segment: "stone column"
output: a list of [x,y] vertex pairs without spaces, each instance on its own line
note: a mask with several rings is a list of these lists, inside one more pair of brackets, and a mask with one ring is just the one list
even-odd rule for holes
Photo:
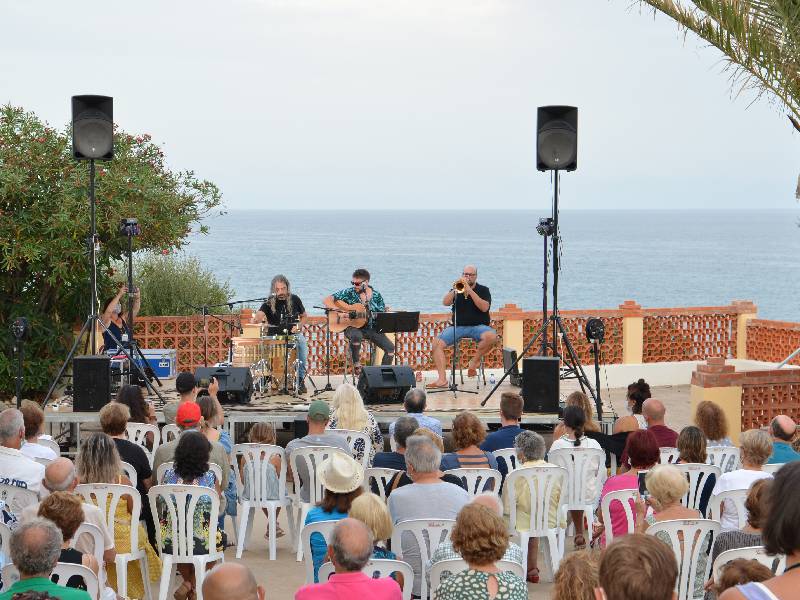
[[519,307],[514,304],[507,304],[499,309],[498,314],[503,320],[503,346],[516,350],[518,356],[521,354],[524,347],[524,333],[523,329],[524,317],[524,313]]
[[643,314],[642,307],[632,300],[626,300],[623,304],[619,305],[619,310],[621,311],[623,319],[623,345],[622,360],[623,364],[639,364],[643,363]]
[[735,357],[738,359],[747,359],[747,322],[757,317],[757,306],[751,301],[747,300],[741,301],[734,300],[732,305],[738,314],[737,325],[737,340],[736,353]]
[[697,369],[692,375],[690,393],[690,407],[692,418],[699,402],[706,400],[715,402],[723,411],[727,420],[730,439],[738,446],[742,425],[742,388],[739,377],[733,365],[727,365],[723,357],[710,357],[705,364],[698,365]]

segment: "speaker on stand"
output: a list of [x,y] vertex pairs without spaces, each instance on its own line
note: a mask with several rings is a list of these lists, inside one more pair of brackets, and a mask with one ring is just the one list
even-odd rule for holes
[[558,357],[539,357],[523,358],[522,389],[522,394],[524,401],[524,412],[555,414],[559,413],[560,361]]
[[73,360],[73,412],[97,412],[111,400],[111,360],[109,356],[97,355],[99,356],[75,356]]

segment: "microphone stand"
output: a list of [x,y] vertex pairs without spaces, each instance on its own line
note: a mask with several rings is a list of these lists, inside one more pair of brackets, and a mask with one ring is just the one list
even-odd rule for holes
[[330,382],[330,329],[329,312],[344,312],[337,309],[333,309],[323,306],[312,306],[315,308],[323,310],[325,314],[326,336],[325,335],[326,361],[326,384],[322,389],[317,389],[312,393],[312,397],[316,396],[325,392],[334,390]]
[[456,308],[456,302],[458,293],[453,289],[453,301],[451,305],[451,311],[454,334],[454,340],[451,365],[451,382],[448,388],[433,389],[427,390],[428,394],[450,391],[454,393],[454,398],[457,397],[458,392],[474,394],[478,395],[478,391],[474,390],[459,389],[456,383],[456,364],[458,345],[459,339],[456,338],[457,325]]

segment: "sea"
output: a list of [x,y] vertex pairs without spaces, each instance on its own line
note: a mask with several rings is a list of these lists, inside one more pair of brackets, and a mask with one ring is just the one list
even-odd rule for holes
[[[552,250],[536,232],[540,218],[550,216],[534,211],[488,210],[484,211],[402,210],[315,211],[229,210],[226,214],[205,218],[210,234],[193,233],[185,252],[198,258],[217,278],[230,282],[236,300],[251,300],[268,295],[270,279],[277,273],[285,274],[311,314],[322,314],[317,308],[324,296],[348,286],[354,267],[369,269],[373,286],[381,292],[390,309],[443,313],[442,298],[467,263],[477,265],[479,282],[491,288],[493,310],[509,302],[528,310],[541,309],[545,259],[550,267],[548,287],[553,284]],[[644,307],[673,307],[727,305],[733,300],[753,300],[762,318],[799,321],[797,258],[800,254],[800,210],[562,210],[559,215],[558,305],[560,309],[615,308],[626,300],[634,300]]]

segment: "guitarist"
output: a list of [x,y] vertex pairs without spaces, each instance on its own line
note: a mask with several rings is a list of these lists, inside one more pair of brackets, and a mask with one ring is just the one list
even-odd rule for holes
[[372,313],[385,311],[385,304],[381,294],[370,285],[370,273],[365,269],[359,268],[352,273],[351,286],[326,297],[323,301],[326,307],[336,310],[347,310],[351,305],[360,304],[366,308],[366,323],[360,327],[349,326],[343,331],[349,341],[355,376],[361,373],[360,352],[363,339],[371,341],[384,351],[382,365],[390,365],[393,361],[394,345],[385,334],[376,332],[372,327],[373,323]]

